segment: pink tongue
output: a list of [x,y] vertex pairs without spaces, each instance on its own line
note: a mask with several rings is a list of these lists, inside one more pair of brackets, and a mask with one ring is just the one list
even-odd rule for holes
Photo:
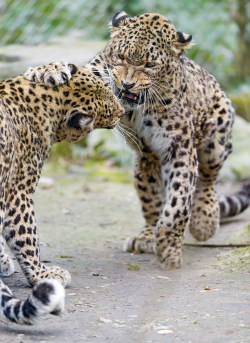
[[127,98],[134,99],[135,95],[136,94],[130,93],[128,94],[126,94],[126,96]]

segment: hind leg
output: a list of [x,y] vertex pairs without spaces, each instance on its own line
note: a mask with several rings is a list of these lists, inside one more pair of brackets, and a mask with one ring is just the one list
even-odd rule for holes
[[233,109],[229,101],[222,92],[222,96],[218,101],[213,114],[215,123],[198,149],[198,166],[199,176],[197,182],[191,210],[191,218],[189,226],[189,229],[192,235],[199,241],[204,241],[212,237],[219,228],[220,216],[220,208],[216,188],[216,182],[219,171],[228,155],[232,150],[232,144],[231,129],[233,122]]
[[200,174],[197,181],[196,188],[193,199],[193,203],[191,209],[191,217],[189,225],[189,229],[191,234],[199,241],[204,241],[212,237],[216,232],[219,229],[220,215],[218,198],[215,184],[216,178],[213,180],[207,179]]

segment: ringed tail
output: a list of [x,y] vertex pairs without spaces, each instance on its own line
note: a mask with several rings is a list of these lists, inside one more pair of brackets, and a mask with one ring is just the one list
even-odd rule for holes
[[219,199],[220,213],[220,217],[222,218],[231,217],[237,215],[245,210],[250,204],[250,180],[249,180],[244,183],[239,191],[231,195],[220,196]]
[[38,282],[34,287],[30,296],[25,300],[20,300],[15,298],[12,294],[9,288],[0,280],[0,319],[6,320],[20,324],[32,324],[38,321],[44,315],[48,313],[55,314],[59,314],[64,308],[64,304],[65,292],[63,287],[57,280],[51,279],[45,279]]

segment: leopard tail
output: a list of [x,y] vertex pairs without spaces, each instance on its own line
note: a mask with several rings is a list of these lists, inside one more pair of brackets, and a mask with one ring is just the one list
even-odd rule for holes
[[250,180],[249,180],[244,183],[239,191],[231,195],[227,195],[219,197],[220,215],[221,218],[230,217],[237,215],[245,210],[250,204]]
[[6,320],[20,324],[32,324],[39,320],[42,316],[48,313],[55,314],[59,314],[64,308],[64,302],[65,292],[63,287],[57,280],[49,279],[45,279],[38,282],[34,287],[30,296],[25,300],[19,300],[14,297],[11,292],[9,288],[0,280],[0,319]]

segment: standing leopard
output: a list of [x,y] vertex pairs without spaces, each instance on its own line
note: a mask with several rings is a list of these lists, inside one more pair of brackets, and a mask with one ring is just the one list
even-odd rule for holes
[[[231,132],[234,119],[234,110],[231,102],[214,77],[182,53],[192,45],[192,36],[178,31],[170,21],[162,15],[149,13],[130,18],[125,12],[117,12],[113,18],[111,26],[111,38],[105,49],[85,66],[99,77],[108,80],[113,90],[125,110],[121,125],[128,130],[127,142],[136,152],[135,186],[139,196],[146,225],[138,235],[128,238],[124,249],[129,252],[152,252],[156,254],[161,265],[168,268],[179,268],[182,262],[182,248],[185,230],[187,226],[194,237],[201,242],[211,238],[219,228],[220,218],[235,215],[243,211],[249,205],[250,191],[249,182],[236,194],[218,199],[216,184],[219,171],[227,157],[232,152],[232,141]],[[38,69],[30,68],[25,76],[40,82],[45,68]],[[57,84],[58,73],[50,75],[48,85]]]
[[[70,141],[79,140],[94,128],[112,128],[116,125],[124,111],[107,83],[94,75],[86,68],[80,68],[70,65],[69,69],[73,77],[66,85],[52,88],[45,85],[32,82],[21,76],[0,82],[0,224],[0,275],[9,277],[14,271],[14,265],[11,259],[5,252],[3,237],[16,258],[30,285],[34,285],[38,282],[29,298],[22,302],[14,298],[6,285],[0,279],[0,316],[11,321],[19,323],[31,323],[43,314],[48,312],[57,313],[63,308],[64,296],[64,290],[61,284],[65,286],[69,284],[71,279],[69,272],[56,266],[48,267],[41,263],[38,236],[35,220],[33,202],[32,198],[40,175],[43,164],[49,153],[52,144],[63,140]],[[47,65],[48,75],[52,72],[61,71],[64,67],[57,64]]]

